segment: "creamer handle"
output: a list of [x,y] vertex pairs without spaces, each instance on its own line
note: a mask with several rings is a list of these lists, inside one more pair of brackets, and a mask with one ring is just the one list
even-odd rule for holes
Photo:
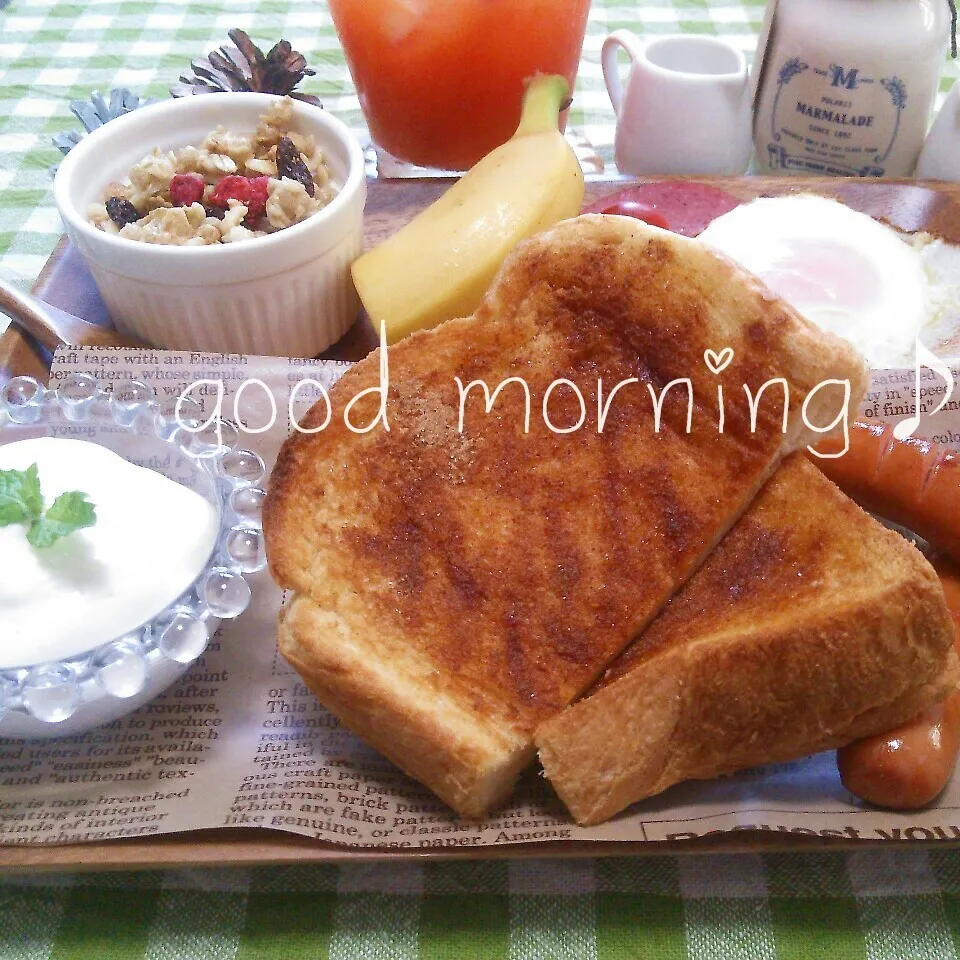
[[631,71],[634,63],[643,55],[638,38],[630,31],[623,29],[614,32],[607,36],[602,44],[601,59],[603,74],[607,90],[615,113],[619,114],[620,106],[622,99],[622,86],[617,59],[617,46],[622,46],[631,60]]

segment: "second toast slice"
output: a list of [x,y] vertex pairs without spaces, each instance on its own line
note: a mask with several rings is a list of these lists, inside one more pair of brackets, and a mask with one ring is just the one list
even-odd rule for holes
[[946,696],[958,683],[958,668],[950,617],[937,576],[918,550],[865,513],[801,455],[788,459],[697,574],[582,701],[541,725],[536,738],[545,772],[578,822],[598,824],[636,801],[656,794],[681,780],[710,778],[750,766],[791,760],[888,730]]

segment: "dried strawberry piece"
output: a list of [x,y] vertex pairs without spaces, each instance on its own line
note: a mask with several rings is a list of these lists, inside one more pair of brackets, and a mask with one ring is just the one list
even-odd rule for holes
[[315,182],[302,156],[291,139],[283,136],[278,143],[276,157],[278,177],[299,181],[311,198],[315,195]]
[[249,227],[263,217],[269,193],[268,189],[269,177],[264,176],[249,178],[239,175],[229,175],[222,178],[216,186],[208,201],[211,206],[227,209],[229,200],[236,200],[247,207],[247,213],[243,223]]
[[174,174],[169,185],[169,193],[170,199],[174,206],[188,206],[194,203],[202,202],[205,186],[205,182],[202,176],[196,173]]
[[228,201],[232,199],[246,205],[250,195],[250,181],[246,177],[239,175],[226,175],[216,185],[209,199],[209,204],[226,210],[229,206]]
[[122,227],[129,223],[135,222],[140,219],[141,215],[134,205],[128,199],[117,197],[110,197],[105,202],[105,208],[109,217],[117,226]]
[[248,198],[245,202],[248,212],[244,223],[256,222],[264,216],[266,205],[269,195],[269,176],[260,176],[248,179],[249,189]]

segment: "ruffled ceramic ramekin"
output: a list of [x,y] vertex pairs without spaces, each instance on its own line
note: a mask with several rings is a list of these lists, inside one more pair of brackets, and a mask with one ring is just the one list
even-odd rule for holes
[[362,252],[362,217],[366,188],[362,149],[343,123],[316,106],[294,100],[293,130],[314,136],[324,155],[339,194],[323,209],[304,221],[270,235],[238,243],[203,246],[167,246],[134,241],[98,230],[86,219],[89,206],[102,200],[107,184],[125,180],[131,167],[157,146],[164,150],[199,144],[218,124],[233,132],[251,132],[276,97],[267,94],[226,93],[169,100],[141,108],[110,122],[81,140],[59,165],[55,182],[55,200],[68,236],[85,259],[117,328],[161,348],[305,357],[314,356],[341,338],[357,316],[359,303],[350,275],[350,264]]
[[[214,548],[186,591],[133,630],[118,636],[103,636],[92,648],[75,650],[55,661],[38,659],[28,642],[22,652],[3,651],[0,660],[0,737],[38,738],[80,733],[131,712],[153,698],[178,678],[202,655],[221,620],[237,618],[247,607],[252,595],[244,576],[263,569],[266,563],[260,517],[264,491],[259,485],[267,472],[257,453],[237,447],[237,428],[226,421],[192,433],[181,426],[203,423],[185,400],[177,414],[174,401],[158,401],[149,385],[136,381],[117,382],[109,393],[101,389],[93,376],[70,375],[50,391],[27,376],[12,379],[0,391],[0,445],[39,436],[66,436],[105,446],[132,462],[137,462],[195,490],[212,505],[220,523]],[[130,530],[129,562],[139,566],[145,579],[152,576],[150,549]],[[39,621],[34,625],[38,638],[46,626]]]

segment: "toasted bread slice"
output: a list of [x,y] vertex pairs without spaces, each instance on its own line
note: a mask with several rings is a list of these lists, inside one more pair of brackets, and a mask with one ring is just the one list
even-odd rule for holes
[[541,725],[536,738],[545,772],[575,818],[584,825],[604,821],[630,804],[683,780],[709,778],[749,766],[790,760],[892,728],[948,694],[959,681],[951,622],[937,576],[919,551],[850,501],[800,454],[783,464],[746,513],[681,592],[583,700]]
[[[275,579],[297,594],[281,616],[280,648],[318,697],[348,725],[464,815],[481,815],[509,794],[518,771],[534,757],[534,729],[585,691],[691,573],[745,508],[783,455],[812,439],[800,416],[803,400],[824,377],[847,378],[858,397],[866,376],[860,358],[842,341],[812,327],[740,268],[698,243],[626,218],[592,216],[569,221],[523,244],[511,255],[476,314],[409,337],[389,350],[388,432],[381,422],[367,433],[352,432],[343,422],[347,406],[355,429],[375,421],[382,359],[377,352],[351,369],[331,392],[332,417],[321,433],[292,435],[279,455],[264,514],[268,554]],[[786,431],[776,395],[763,401],[754,430],[743,393],[779,376],[790,386]],[[482,378],[492,393],[501,382],[522,377],[532,397],[529,430],[525,429],[525,387],[515,380],[506,384],[489,413],[476,386],[461,409],[459,387]],[[836,396],[816,392],[807,408],[810,422],[825,423],[836,414]],[[693,405],[682,388],[667,392],[657,432],[650,391],[689,377]],[[735,360],[719,375],[706,368],[704,353],[730,347]],[[597,399],[599,378],[605,400],[622,380],[601,427]],[[725,429],[718,429],[717,383],[725,387]],[[303,425],[320,428],[328,411],[321,403]]]

